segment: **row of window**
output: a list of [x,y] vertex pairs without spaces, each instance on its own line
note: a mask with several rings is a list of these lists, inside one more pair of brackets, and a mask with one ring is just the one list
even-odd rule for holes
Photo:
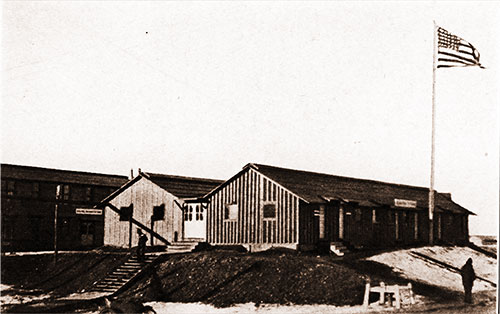
[[[41,192],[40,182],[17,182],[13,180],[3,180],[2,178],[1,182],[2,194],[10,196],[17,196],[35,198],[40,198]],[[79,191],[78,195],[72,195],[71,188],[69,184],[63,184],[59,193],[59,198],[63,200],[73,200],[96,201],[94,196],[94,188],[90,186],[84,187],[84,192]],[[115,190],[110,188],[102,194],[111,193]],[[55,199],[57,193],[54,189],[54,194],[50,193]]]
[[[133,216],[133,203],[129,206],[120,208],[119,219],[121,221],[129,221]],[[166,205],[162,204],[161,205],[153,207],[153,213],[152,217],[151,217],[153,221],[164,220],[165,218],[165,206]]]
[[[238,218],[238,204],[226,204],[224,210],[224,219],[227,220],[237,220]],[[263,213],[263,218],[266,219],[275,219],[277,215],[277,208],[275,203],[267,203],[269,204],[264,204],[262,209]]]

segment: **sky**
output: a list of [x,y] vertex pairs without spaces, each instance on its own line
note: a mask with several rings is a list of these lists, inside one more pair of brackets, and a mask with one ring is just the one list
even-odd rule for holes
[[499,98],[500,6],[498,2],[192,2],[75,1],[63,2],[40,1],[2,1],[1,162],[73,170],[128,175],[131,169],[168,174],[227,179],[251,162],[338,175],[428,187],[430,174],[433,45],[433,22],[472,43],[481,54],[481,63],[486,67],[439,69],[436,73],[436,151],[435,188],[441,192],[450,192],[454,201],[476,213],[470,220],[470,234],[496,234],[498,229],[499,195]]

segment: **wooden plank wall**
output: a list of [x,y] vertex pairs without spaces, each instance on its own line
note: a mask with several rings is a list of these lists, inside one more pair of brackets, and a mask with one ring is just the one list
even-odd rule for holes
[[320,207],[316,204],[311,205],[300,202],[300,219],[299,223],[300,227],[299,234],[299,244],[314,244],[318,242],[319,238],[319,221],[318,217],[314,216],[314,210]]
[[[236,244],[259,243],[297,243],[299,198],[265,177],[253,169],[249,169],[230,181],[225,186],[210,197],[207,215],[207,242],[215,244]],[[263,204],[276,203],[277,214],[275,219],[264,219],[262,211]],[[234,220],[224,220],[224,209],[227,204],[238,204],[238,217]]]
[[[182,212],[174,202],[176,200],[181,203],[177,198],[148,180],[143,178],[122,192],[110,202],[118,208],[128,206],[132,203],[134,207],[133,217],[140,222],[149,227],[151,226],[151,218],[154,206],[165,204],[165,220],[155,221],[154,230],[169,241],[172,242],[174,238],[174,233],[178,232],[179,240],[182,236],[183,220]],[[129,241],[129,221],[120,221],[117,213],[107,207],[105,211],[104,245],[108,245],[122,247],[128,247]],[[133,224],[132,237],[132,245],[137,246],[137,227]],[[161,244],[156,239],[154,244]]]

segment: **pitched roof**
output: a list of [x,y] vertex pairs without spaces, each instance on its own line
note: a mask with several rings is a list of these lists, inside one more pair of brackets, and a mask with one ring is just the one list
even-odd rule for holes
[[153,182],[165,190],[180,198],[193,198],[202,197],[214,188],[224,182],[223,180],[219,180],[202,178],[198,178],[178,176],[143,172],[142,174],[144,175]]
[[[394,199],[412,200],[417,202],[417,207],[423,209],[428,208],[428,188],[397,184],[378,181],[338,176],[320,173],[282,168],[259,164],[248,164],[244,169],[249,167],[253,168],[262,174],[275,181],[308,202],[313,203],[322,203],[326,200],[333,199],[357,202],[361,204],[366,203],[385,205],[394,207]],[[452,201],[450,194],[436,194],[436,210],[440,210],[450,211],[456,213],[473,213]]]
[[149,180],[161,188],[179,198],[201,198],[211,190],[225,181],[211,179],[187,177],[152,173],[148,172],[140,172],[139,175],[127,182],[100,202],[101,205],[107,203],[113,199],[123,191],[141,179]]
[[2,179],[27,180],[63,183],[81,184],[88,185],[100,186],[119,187],[128,181],[126,176],[115,175],[65,170],[46,168],[29,166],[25,166],[9,164],[1,164],[1,175]]

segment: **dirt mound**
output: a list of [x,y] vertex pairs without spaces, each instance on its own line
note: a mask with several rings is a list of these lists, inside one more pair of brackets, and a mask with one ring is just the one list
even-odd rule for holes
[[157,266],[150,276],[140,281],[120,297],[139,298],[143,301],[194,302],[211,303],[220,306],[246,302],[281,304],[331,304],[340,305],[361,304],[366,278],[354,270],[331,261],[327,257],[322,258],[284,253],[280,255],[247,254],[224,251],[213,251],[170,256],[167,261]]
[[[497,265],[496,260],[472,249],[467,247],[449,247],[434,246],[395,251],[372,256],[366,260],[373,261],[390,266],[395,272],[400,273],[402,277],[455,291],[463,291],[462,283],[460,274],[451,270],[445,268],[431,261],[422,258],[411,252],[416,252],[456,268],[460,268],[470,256],[473,260],[473,264],[476,275],[492,282],[496,282],[496,277]],[[473,291],[482,291],[496,289],[491,283],[479,279],[475,281]]]
[[[1,278],[2,284],[14,286],[16,292],[31,293],[34,291],[49,293],[53,296],[65,295],[71,293],[91,288],[94,282],[98,280],[127,259],[126,254],[112,254],[101,252],[89,252],[83,253],[60,254],[57,263],[54,264],[53,255],[47,254],[2,256],[1,261]],[[8,290],[2,293],[9,293]]]

